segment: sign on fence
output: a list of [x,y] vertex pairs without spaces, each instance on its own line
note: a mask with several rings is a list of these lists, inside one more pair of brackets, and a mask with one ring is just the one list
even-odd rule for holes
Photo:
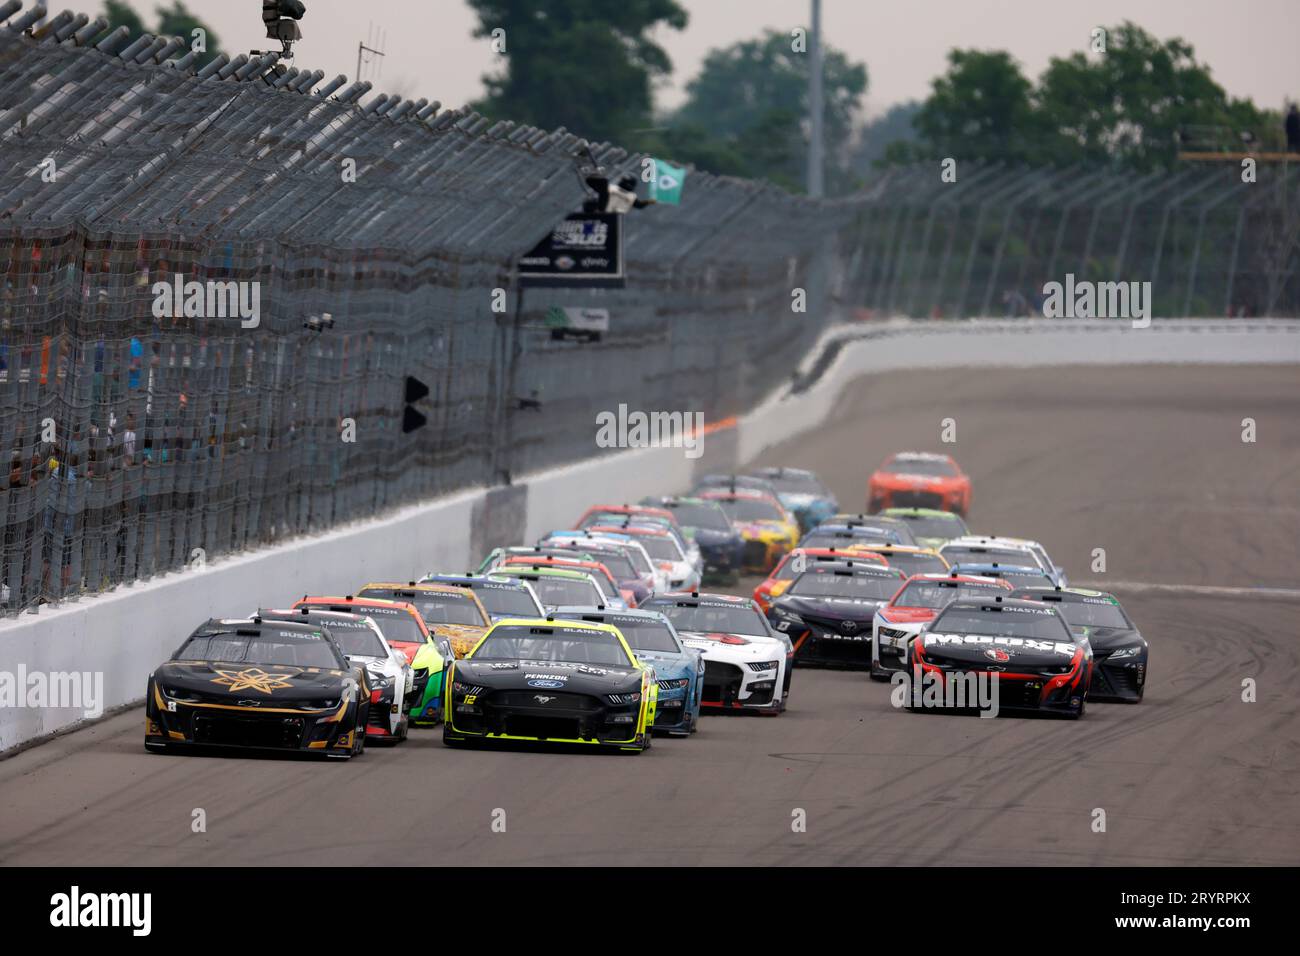
[[624,288],[625,280],[621,236],[622,216],[610,213],[576,213],[568,216],[528,253],[519,260],[519,281],[522,286]]

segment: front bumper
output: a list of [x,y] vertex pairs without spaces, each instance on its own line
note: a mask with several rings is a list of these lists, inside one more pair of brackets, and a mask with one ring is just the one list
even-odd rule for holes
[[146,710],[145,746],[157,749],[172,746],[250,749],[260,751],[317,753],[347,755],[353,750],[358,724],[357,704],[346,700],[330,711],[312,711],[283,708],[241,706],[236,704],[194,703],[167,700],[151,685]]
[[665,692],[661,687],[653,727],[653,731],[674,734],[689,734],[693,726],[698,708],[693,708],[686,689],[677,689]]
[[706,659],[701,708],[724,710],[746,709],[769,710],[780,707],[782,675],[779,662],[775,667],[756,670],[751,663],[741,664]]
[[442,692],[444,675],[441,671],[431,674],[417,670],[415,679],[414,700],[410,713],[410,720],[417,725],[433,725],[442,720]]
[[[520,689],[482,691],[469,696],[458,695],[445,715],[445,734],[456,738],[505,740],[618,746],[640,748],[645,722],[653,719],[652,706],[643,702],[627,705],[612,705],[595,696],[556,691],[547,695]],[[538,701],[539,696],[550,698],[544,702]]]
[[806,629],[794,643],[794,660],[797,664],[859,669],[869,669],[872,663],[871,622],[855,621],[856,628],[846,633],[838,622],[824,622],[816,620],[804,620],[803,625]]
[[1135,703],[1141,701],[1143,697],[1147,671],[1147,654],[1111,661],[1109,653],[1094,651],[1094,669],[1088,693],[1088,700],[1127,702]]

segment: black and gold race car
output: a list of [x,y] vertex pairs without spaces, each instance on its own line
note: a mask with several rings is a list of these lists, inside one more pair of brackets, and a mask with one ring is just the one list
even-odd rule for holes
[[351,664],[326,629],[318,625],[253,618],[242,620],[209,620],[190,635],[176,653],[150,676],[146,693],[146,748],[154,752],[189,746],[233,747],[311,753],[345,759],[363,752],[371,693],[363,666]]

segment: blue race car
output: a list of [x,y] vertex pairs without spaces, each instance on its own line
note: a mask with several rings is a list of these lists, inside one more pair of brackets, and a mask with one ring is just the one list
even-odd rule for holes
[[653,666],[659,684],[657,709],[653,726],[654,731],[676,736],[688,736],[697,730],[703,691],[704,671],[701,652],[684,646],[671,622],[660,612],[634,609],[616,611],[585,607],[563,606],[555,609],[551,616],[560,619],[612,625],[620,631],[638,659]]
[[767,480],[774,486],[781,504],[796,517],[802,532],[806,532],[826,521],[838,512],[839,504],[833,493],[828,490],[815,473],[802,469],[783,467],[768,467],[755,470],[754,475]]

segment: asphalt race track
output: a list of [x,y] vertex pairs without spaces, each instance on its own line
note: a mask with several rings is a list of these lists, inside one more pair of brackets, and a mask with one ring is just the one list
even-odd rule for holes
[[[838,416],[819,432],[763,455],[763,462],[813,467],[831,484],[845,508],[861,506],[867,473],[889,450],[938,448],[941,419],[957,420],[955,455],[974,480],[973,530],[1039,538],[1079,585],[1113,586],[1151,643],[1151,678],[1143,705],[1091,705],[1083,721],[912,714],[890,707],[889,688],[853,672],[796,671],[790,710],[779,718],[713,716],[691,740],[660,739],[641,757],[526,751],[454,751],[441,747],[440,731],[421,731],[394,752],[373,748],[353,763],[146,754],[139,708],[0,762],[0,863],[35,865],[446,864],[913,864],[1296,864],[1300,859],[1300,718],[1300,525],[1300,378],[1294,366],[968,370],[931,376],[892,374],[859,383],[844,395]],[[1106,549],[1107,574],[1090,573],[1093,548]],[[1257,681],[1258,703],[1241,702],[1242,679]],[[1242,418],[1257,421],[1257,443],[1241,442]],[[206,811],[206,833],[190,829],[195,808]],[[1095,808],[1106,812],[1106,833],[1092,832]],[[795,809],[806,811],[806,832],[792,832]]]

